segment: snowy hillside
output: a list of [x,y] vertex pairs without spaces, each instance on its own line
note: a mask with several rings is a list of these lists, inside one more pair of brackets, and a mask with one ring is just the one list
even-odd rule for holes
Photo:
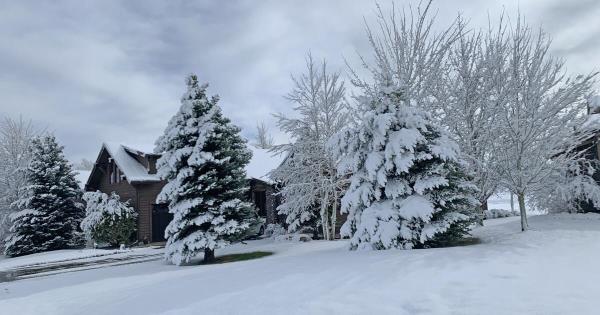
[[595,270],[600,256],[600,215],[567,215],[530,217],[531,231],[519,233],[518,218],[491,220],[474,234],[484,242],[480,245],[439,249],[404,251],[351,252],[346,250],[347,241],[295,243],[261,240],[229,247],[226,252],[242,252],[258,250],[276,251],[274,256],[250,261],[217,265],[177,267],[158,261],[71,273],[0,284],[0,310],[5,314],[178,314],[453,314],[594,314],[600,306],[596,291],[600,276]]

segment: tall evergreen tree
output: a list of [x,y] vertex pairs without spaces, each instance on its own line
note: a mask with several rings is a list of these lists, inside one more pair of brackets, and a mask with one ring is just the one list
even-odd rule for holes
[[63,147],[58,144],[54,136],[49,135],[33,139],[31,145],[31,160],[25,171],[29,184],[25,187],[21,198],[15,202],[19,211],[11,216],[13,223],[11,229],[12,234],[6,241],[5,253],[9,256],[17,256],[51,250],[63,249],[73,245],[79,245],[83,239],[78,227],[85,214],[84,206],[81,202],[81,191],[77,183],[72,167],[63,155]]
[[350,187],[342,200],[342,212],[348,213],[348,218],[341,231],[344,236],[351,236],[351,249],[381,249],[398,248],[407,249],[438,245],[466,235],[474,218],[474,211],[478,204],[474,194],[478,190],[471,182],[460,164],[458,147],[441,128],[436,125],[427,113],[409,104],[402,88],[384,87],[376,96],[363,98],[365,114],[359,127],[346,129],[335,138],[334,144],[341,159],[340,171],[348,171],[352,174]]
[[165,259],[179,265],[188,262],[203,250],[205,263],[214,260],[214,251],[240,238],[247,229],[252,220],[255,209],[251,203],[244,201],[247,191],[245,166],[250,162],[251,154],[240,134],[240,129],[232,124],[228,118],[224,117],[218,104],[218,97],[207,98],[206,93],[207,85],[199,85],[197,75],[190,75],[187,79],[187,92],[183,95],[179,111],[170,121],[164,133],[157,141],[156,152],[163,153],[157,164],[159,174],[168,182],[158,196],[159,202],[169,202],[169,210],[174,216],[165,233],[167,240]]

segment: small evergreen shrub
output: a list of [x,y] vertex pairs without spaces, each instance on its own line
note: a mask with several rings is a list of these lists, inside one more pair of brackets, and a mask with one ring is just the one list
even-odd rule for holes
[[285,228],[282,225],[278,224],[268,224],[264,232],[264,236],[266,237],[273,238],[281,235],[285,235],[287,232]]
[[491,209],[484,211],[484,215],[485,219],[506,218],[504,217],[519,216],[519,212],[502,209]]
[[84,199],[86,203],[86,218],[82,221],[81,226],[87,237],[98,243],[107,243],[114,247],[124,244],[130,243],[136,231],[136,222],[137,214],[134,209],[125,202],[121,202],[119,196],[113,192],[109,195],[98,191],[96,192],[88,192],[84,194]]

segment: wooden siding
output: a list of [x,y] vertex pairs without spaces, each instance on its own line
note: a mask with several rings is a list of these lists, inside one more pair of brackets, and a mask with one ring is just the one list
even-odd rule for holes
[[279,198],[275,195],[276,191],[275,188],[271,185],[263,181],[255,179],[251,179],[249,182],[250,188],[249,195],[249,199],[256,204],[255,196],[254,192],[264,191],[266,199],[266,224],[270,224],[277,223],[283,224],[285,220],[281,220],[280,216],[277,215],[277,211],[276,208],[280,205]]
[[135,187],[137,194],[138,227],[138,239],[146,243],[152,241],[152,215],[153,205],[156,204],[156,198],[165,184],[165,182],[160,182],[158,183],[145,183],[136,184]]
[[[152,224],[153,210],[157,196],[166,182],[139,182],[129,183],[126,179],[122,178],[115,182],[111,180],[111,172],[114,168],[115,164],[110,158],[109,154],[104,148],[100,153],[90,177],[86,190],[89,191],[94,191],[98,190],[107,194],[114,192],[120,196],[122,201],[126,201],[138,212],[137,237],[138,241],[146,243],[152,241]],[[278,191],[274,186],[261,180],[251,179],[248,182],[249,187],[248,196],[248,200],[255,202],[254,197],[256,192],[264,192],[265,208],[265,218],[267,224],[277,223],[285,225],[285,217],[277,214],[276,208],[280,205],[279,197],[274,194]],[[149,155],[146,157],[153,160],[141,164],[153,168],[156,157],[155,155]]]
[[100,191],[107,194],[114,192],[120,196],[121,200],[129,203],[138,213],[137,236],[138,240],[146,243],[150,241],[152,233],[151,229],[152,225],[152,205],[155,203],[156,197],[164,185],[164,182],[152,183],[143,183],[132,185],[126,179],[111,183],[110,171],[114,162],[109,162],[109,156],[105,149],[100,155],[97,161],[95,173],[90,183],[86,188],[87,191]]

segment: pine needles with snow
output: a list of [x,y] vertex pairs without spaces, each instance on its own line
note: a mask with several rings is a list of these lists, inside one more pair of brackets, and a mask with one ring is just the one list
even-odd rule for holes
[[165,254],[166,260],[179,265],[188,262],[203,251],[205,261],[214,260],[214,250],[225,246],[241,238],[254,216],[255,207],[250,203],[245,201],[247,190],[245,166],[249,163],[251,156],[245,142],[240,136],[240,129],[232,124],[228,118],[224,117],[218,104],[218,97],[208,98],[206,94],[207,85],[199,85],[196,75],[190,75],[187,79],[187,91],[182,97],[180,109],[170,121],[163,135],[157,140],[156,152],[163,154],[157,162],[158,174],[167,182],[158,197],[158,202],[169,202],[169,212],[175,216],[164,232],[167,239]]

